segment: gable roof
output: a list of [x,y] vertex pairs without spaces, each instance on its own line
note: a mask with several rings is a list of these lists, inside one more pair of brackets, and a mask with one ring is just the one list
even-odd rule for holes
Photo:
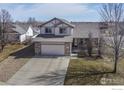
[[29,26],[32,26],[30,24],[24,23],[22,24],[17,24],[26,31],[28,30]]
[[29,25],[27,24],[21,23],[23,24],[20,23],[18,24],[13,24],[13,26],[12,30],[18,32],[20,34],[25,34],[27,31],[29,27]]
[[13,26],[12,30],[18,32],[20,34],[24,34],[26,32],[23,28],[16,24],[14,24],[14,28]]
[[73,28],[74,28],[74,25],[67,21],[68,20],[57,18],[56,17],[52,19],[38,26],[41,27],[50,22],[54,20],[58,20],[63,23]]
[[[73,31],[73,38],[88,38],[89,33],[92,33],[92,37],[94,38],[98,38],[99,36],[99,22],[71,22],[71,23],[64,19],[52,18],[54,19],[49,20],[51,21],[46,22],[41,25],[42,26],[52,21],[53,20],[58,19],[56,20],[60,20],[65,23],[69,25],[72,25],[74,30]],[[35,34],[39,34],[39,28],[38,27],[34,27],[26,23],[15,23],[17,24],[13,24],[13,26],[12,30],[18,32],[16,33],[22,34],[26,33],[29,27],[29,25],[32,29],[34,33]]]
[[33,34],[36,35],[40,34],[40,29],[37,27],[32,27],[31,25],[32,31],[33,29]]
[[38,27],[37,26],[33,26],[29,24],[25,23],[14,23],[11,29],[11,31],[14,31],[20,34],[25,34],[28,30],[30,26],[33,31],[33,34],[36,35],[40,33],[38,32],[40,32]]
[[89,37],[89,33],[92,33],[92,37],[94,38],[98,38],[99,36],[99,22],[72,22],[73,25],[75,25],[75,27],[73,31],[73,38],[88,38]]

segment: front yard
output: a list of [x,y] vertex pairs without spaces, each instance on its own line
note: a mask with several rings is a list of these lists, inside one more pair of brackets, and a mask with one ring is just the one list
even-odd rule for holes
[[25,65],[26,62],[32,58],[33,55],[34,57],[33,45],[28,46],[17,44],[13,45],[7,45],[3,51],[4,52],[0,53],[0,62],[1,60],[0,67],[0,81],[5,82],[11,78],[23,65]]
[[113,62],[111,62],[101,59],[91,59],[83,58],[80,58],[76,59],[71,59],[69,65],[67,72],[67,74],[65,80],[65,85],[124,85],[124,61],[123,59],[120,63],[119,61],[118,68],[118,73],[114,74],[112,73],[113,67]]
[[[124,85],[124,59],[121,60],[118,64],[118,72],[115,74],[112,73],[114,63],[107,59],[103,59],[85,58],[79,58],[73,59],[75,58],[71,59],[68,68],[67,73],[66,75],[64,84],[67,85]],[[33,45],[29,46],[22,45],[16,44],[14,45],[7,45],[3,51],[4,52],[0,53],[0,81],[5,82],[7,82],[12,76],[34,56],[34,50]]]
[[25,45],[19,44],[15,44],[11,45],[13,44],[9,44],[5,46],[2,52],[0,52],[0,62],[7,58],[10,54],[20,49],[25,47]]

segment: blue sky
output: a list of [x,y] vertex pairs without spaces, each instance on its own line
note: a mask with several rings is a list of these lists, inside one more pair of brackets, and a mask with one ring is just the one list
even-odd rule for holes
[[54,17],[62,18],[66,19],[70,21],[100,21],[98,10],[99,10],[100,4],[87,4],[71,3],[57,3],[59,4],[55,3],[46,3],[38,4],[40,3],[36,4],[31,4],[27,3],[29,4],[0,4],[0,9],[5,9],[9,11],[12,16],[12,18],[14,21],[18,20],[22,21],[26,21],[29,17],[35,17],[36,19],[37,20],[42,21],[46,21]]

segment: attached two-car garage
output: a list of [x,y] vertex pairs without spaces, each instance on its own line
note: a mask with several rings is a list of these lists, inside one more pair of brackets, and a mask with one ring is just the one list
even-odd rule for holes
[[35,52],[35,55],[42,55],[40,56],[44,55],[42,56],[46,55],[46,56],[50,55],[54,56],[52,55],[62,55],[69,56],[71,53],[72,41],[72,37],[68,36],[66,36],[62,37],[64,36],[55,37],[55,36],[50,38],[42,37],[37,37],[33,39]]
[[41,45],[41,55],[64,55],[65,53],[65,49],[64,51],[65,46],[63,45]]
[[48,43],[46,43],[42,42],[44,43],[40,42],[35,42],[35,47],[34,45],[35,49],[35,53],[36,55],[40,55],[43,56],[41,55],[45,56],[44,55],[48,56],[51,55],[49,56],[53,55],[51,56],[58,55],[70,55],[71,53],[71,42],[69,42],[57,43],[59,42],[55,43],[57,42],[51,43],[46,42]]

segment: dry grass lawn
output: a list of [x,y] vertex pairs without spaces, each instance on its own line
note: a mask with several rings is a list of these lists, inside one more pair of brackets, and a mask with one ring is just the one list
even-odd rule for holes
[[[11,78],[23,65],[29,61],[27,60],[30,60],[34,55],[33,45],[28,46],[18,45],[11,45],[13,46],[8,45],[3,52],[2,54],[1,52],[2,58],[1,60],[3,60],[0,64],[0,81],[5,82]],[[5,59],[5,60],[2,59],[6,58]],[[1,82],[0,84],[1,86]],[[9,54],[6,54],[7,53]]]
[[8,44],[8,46],[7,44],[1,53],[0,51],[0,62],[7,58],[10,54],[16,51],[25,47],[25,45],[19,44],[15,44],[11,45],[13,44]]
[[121,60],[118,64],[118,72],[116,74],[112,73],[113,67],[113,62],[109,62],[105,60],[101,59],[89,59],[83,58],[79,58],[77,59],[71,59],[69,65],[67,72],[67,74],[65,80],[65,85],[124,85],[124,60]]

